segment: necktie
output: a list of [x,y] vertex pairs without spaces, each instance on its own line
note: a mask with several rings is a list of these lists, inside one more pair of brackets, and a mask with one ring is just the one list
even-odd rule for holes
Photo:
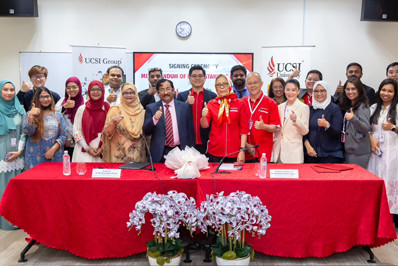
[[173,127],[172,122],[171,114],[169,108],[171,106],[167,104],[165,105],[166,109],[165,115],[166,125],[166,141],[165,145],[171,147],[175,146],[174,145]]

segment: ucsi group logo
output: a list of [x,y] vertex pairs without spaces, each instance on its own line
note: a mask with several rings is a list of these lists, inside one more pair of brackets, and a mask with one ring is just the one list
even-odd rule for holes
[[301,60],[301,62],[277,62],[276,64],[272,55],[271,58],[268,63],[267,67],[268,73],[266,74],[272,78],[273,76],[284,78],[289,77],[292,72],[297,68],[297,70],[301,71],[301,67],[305,60]]
[[116,65],[121,65],[122,61],[122,59],[112,59],[104,58],[96,57],[98,58],[92,57],[83,57],[82,53],[81,52],[78,58],[78,62],[81,64],[85,63],[86,64],[97,64]]

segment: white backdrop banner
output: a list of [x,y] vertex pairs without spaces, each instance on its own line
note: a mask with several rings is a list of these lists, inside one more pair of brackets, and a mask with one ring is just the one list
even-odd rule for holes
[[[76,77],[79,77],[82,83],[83,90],[83,94],[87,95],[87,89],[90,82],[94,80],[102,80],[106,85],[107,81],[104,77],[107,69],[111,66],[115,65],[119,66],[123,69],[125,69],[126,59],[126,49],[124,48],[103,47],[87,46],[72,46],[72,60],[73,72]],[[125,81],[127,77],[123,77]]]
[[142,90],[147,89],[149,85],[148,80],[148,70],[152,68],[161,68],[163,73],[163,77],[172,81],[176,90],[180,92],[187,90],[191,88],[188,78],[190,68],[194,65],[200,65],[206,70],[206,81],[204,85],[205,88],[215,91],[215,79],[218,74],[223,74],[229,77],[231,68],[236,65],[244,65],[250,73],[253,68],[253,54],[251,53],[198,53],[162,53],[140,52],[134,52],[134,82],[138,90]]
[[276,77],[279,77],[285,80],[289,77],[296,68],[301,72],[300,76],[297,78],[300,83],[300,88],[305,88],[305,78],[308,71],[312,69],[311,66],[311,53],[314,46],[297,46],[277,47],[262,47],[262,58],[261,56],[262,73],[261,74],[265,84],[269,85],[272,79]]

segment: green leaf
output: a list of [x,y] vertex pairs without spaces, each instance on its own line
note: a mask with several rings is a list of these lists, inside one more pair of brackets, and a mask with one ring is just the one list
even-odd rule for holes
[[150,249],[153,247],[156,247],[156,242],[153,240],[149,241],[146,243],[146,244],[149,250]]
[[156,260],[157,264],[161,266],[163,266],[165,263],[165,259],[162,257],[157,257]]
[[237,248],[236,250],[236,254],[238,258],[242,258],[247,256],[251,254],[252,253],[252,249],[248,246],[243,247],[245,248]]

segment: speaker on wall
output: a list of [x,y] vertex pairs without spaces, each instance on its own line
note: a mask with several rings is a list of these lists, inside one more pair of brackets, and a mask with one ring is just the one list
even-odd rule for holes
[[398,21],[398,0],[362,0],[362,5],[361,20],[364,21]]
[[0,0],[0,16],[19,17],[38,17],[38,15],[37,0]]

